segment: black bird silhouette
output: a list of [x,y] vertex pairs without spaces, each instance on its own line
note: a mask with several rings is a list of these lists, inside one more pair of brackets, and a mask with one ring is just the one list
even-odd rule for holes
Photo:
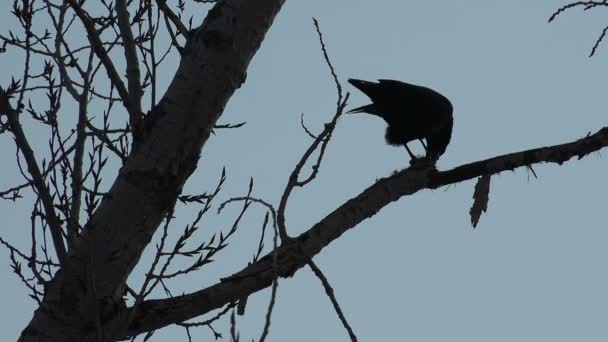
[[[381,79],[378,83],[354,79],[348,79],[350,83],[370,98],[372,103],[351,110],[347,113],[366,113],[378,116],[384,119],[388,125],[385,136],[386,142],[391,145],[404,145],[413,161],[418,159],[407,146],[408,142],[419,139],[426,151],[426,158],[436,161],[446,150],[451,138],[453,123],[453,108],[450,102],[446,97],[431,89],[394,80]],[[426,139],[426,146],[422,139]]]

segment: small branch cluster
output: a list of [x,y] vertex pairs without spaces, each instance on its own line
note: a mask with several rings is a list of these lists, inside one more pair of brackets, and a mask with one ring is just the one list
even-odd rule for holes
[[[0,243],[10,251],[10,264],[14,272],[30,291],[31,297],[39,303],[57,270],[68,265],[68,256],[78,246],[85,225],[91,218],[104,197],[109,196],[106,189],[110,184],[102,176],[127,161],[135,143],[145,138],[146,105],[152,107],[158,103],[158,75],[170,53],[180,49],[192,28],[193,16],[186,25],[182,20],[188,12],[185,1],[179,0],[175,6],[163,0],[100,0],[94,4],[76,0],[55,1],[49,0],[12,0],[8,5],[17,26],[6,32],[0,32],[0,54],[23,55],[23,68],[13,75],[10,84],[0,85],[0,134],[11,135],[15,142],[16,169],[23,178],[20,183],[0,185],[0,199],[15,201],[29,201],[34,197],[31,214],[31,247],[29,252],[0,237]],[[211,261],[211,257],[227,246],[229,237],[235,233],[239,218],[230,232],[188,251],[183,247],[196,230],[199,217],[187,228],[172,252],[160,255],[168,260],[159,274],[150,273],[152,282],[140,298],[137,293],[130,291],[131,295],[140,301],[160,283],[164,288],[164,280],[193,271]],[[180,203],[204,204],[203,214],[219,189],[215,193],[179,196]],[[189,268],[169,273],[165,270],[176,256],[199,257]],[[167,30],[173,39],[168,42],[158,39],[162,29]],[[85,37],[88,42],[82,46],[74,44],[74,36]],[[32,125],[40,129],[35,138],[24,128]],[[126,64],[124,71],[115,61],[121,52]],[[224,125],[217,128],[238,128],[242,124]],[[38,149],[39,141],[48,141],[46,148]]]
[[[602,1],[579,1],[570,3],[559,8],[550,16],[548,22],[552,22],[560,15],[569,10],[576,8],[581,8],[585,11],[600,7],[608,7],[608,1],[604,0]],[[603,28],[601,33],[596,40],[590,52],[589,57],[594,56],[600,44],[605,37],[608,31],[608,25]]]
[[[337,99],[335,112],[331,121],[325,124],[323,131],[318,135],[313,134],[304,124],[303,113],[301,116],[301,123],[303,130],[314,140],[310,145],[294,168],[290,175],[282,196],[280,202],[277,214],[277,226],[278,232],[281,238],[282,244],[289,243],[291,239],[287,232],[285,214],[288,200],[291,194],[296,187],[304,187],[313,181],[317,176],[321,166],[326,149],[331,139],[338,120],[343,114],[350,94],[343,95],[342,87],[337,75],[334,67],[330,60],[319,24],[317,20],[313,17],[313,22],[320,44],[324,59],[329,69],[336,86],[337,94]],[[336,299],[333,291],[327,279],[311,259],[307,261],[314,273],[321,281],[339,317],[346,329],[352,341],[357,341],[356,336],[347,321]],[[274,306],[277,286],[277,272],[278,268],[276,251],[273,255],[272,265],[275,276],[273,281],[271,298],[266,318],[266,323],[260,341],[264,341],[268,335],[272,310]],[[316,160],[311,167],[312,171],[308,176],[302,179],[300,177],[303,169],[315,153],[317,153]],[[275,242],[275,252],[277,247]]]

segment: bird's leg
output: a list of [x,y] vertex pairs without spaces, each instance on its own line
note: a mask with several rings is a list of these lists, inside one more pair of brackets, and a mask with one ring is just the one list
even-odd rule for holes
[[409,154],[412,160],[416,160],[417,158],[412,152],[407,145],[407,143],[404,143],[403,145]]
[[419,139],[420,143],[421,143],[425,150],[425,158],[430,160],[433,161],[433,160],[436,161],[436,159],[434,159],[434,156],[430,155],[427,146],[424,141],[423,139]]
[[423,139],[419,139],[420,143],[421,143],[425,150],[425,152],[428,156],[428,149]]

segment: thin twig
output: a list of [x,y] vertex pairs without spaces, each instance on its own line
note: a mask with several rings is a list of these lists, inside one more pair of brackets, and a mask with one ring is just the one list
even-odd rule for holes
[[[329,68],[337,89],[338,99],[335,113],[330,123],[325,124],[325,128],[310,145],[294,168],[290,175],[279,204],[278,213],[278,228],[280,236],[282,240],[289,240],[290,238],[287,232],[285,220],[285,213],[288,200],[292,192],[295,187],[303,187],[315,179],[323,159],[325,150],[331,138],[334,129],[345,108],[349,97],[349,92],[343,98],[342,93],[342,88],[336,74],[326,49],[317,20],[313,18],[314,25],[319,38],[324,59]],[[302,169],[312,155],[320,146],[320,150],[316,162],[312,167],[312,173],[304,180],[300,182],[299,177]]]
[[56,267],[57,267],[61,266],[59,264],[51,261],[50,262],[46,261],[40,261],[28,256],[22,252],[0,236],[0,244],[4,245],[5,247],[19,256],[30,263],[35,263],[44,266],[48,265]]
[[190,322],[184,323],[184,322],[177,324],[184,327],[195,327],[206,326],[216,321],[223,316],[230,310],[236,306],[236,303],[231,303],[227,305],[222,310],[212,317],[204,321],[198,322]]
[[330,71],[335,83],[338,95],[337,103],[336,106],[339,107],[342,102],[343,95],[342,94],[342,88],[337,76],[335,69],[331,62],[324,43],[322,33],[319,26],[317,19],[313,17],[313,21],[316,31],[318,35],[322,50],[324,58],[327,63],[326,63],[330,69]]
[[559,8],[551,15],[548,21],[548,22],[552,22],[558,16],[564,12],[575,7],[581,6],[585,6],[585,10],[598,6],[607,6],[608,8],[608,1],[603,0],[605,1],[579,1],[570,3]]
[[272,255],[272,260],[273,278],[271,297],[266,315],[265,323],[264,328],[262,334],[260,338],[260,342],[264,342],[268,336],[271,320],[272,313],[276,302],[276,297],[278,286],[278,266],[277,253],[279,232],[276,222],[273,226],[274,226],[273,248]]
[[[116,0],[115,8],[117,16],[117,23],[123,43],[126,66],[126,74],[128,85],[128,92],[129,106],[132,112],[139,116],[142,111],[141,102],[142,95],[143,93],[140,78],[139,60],[137,55],[136,46],[129,20],[129,14],[126,0]],[[133,127],[134,133],[138,127],[134,125]]]
[[[603,7],[608,7],[608,0],[604,0],[602,1],[581,1],[573,2],[558,8],[550,17],[548,21],[549,23],[553,21],[560,15],[566,11],[576,7],[583,7],[583,11],[587,11],[593,8],[602,6]],[[600,44],[605,37],[608,31],[608,26],[605,26],[602,32],[596,40],[594,44],[588,57],[594,56]]]
[[66,0],[75,12],[81,21],[87,32],[87,37],[93,49],[105,68],[109,79],[117,90],[119,95],[121,98],[125,107],[129,113],[130,123],[134,133],[140,125],[141,117],[141,111],[137,111],[137,107],[130,103],[130,96],[115,67],[108,55],[97,32],[91,19],[79,5],[73,0]]
[[177,28],[181,35],[186,38],[188,37],[188,30],[185,25],[184,25],[176,14],[170,9],[166,3],[166,0],[156,0],[160,10],[170,19]]
[[334,291],[329,282],[323,273],[311,259],[308,263],[308,265],[323,285],[324,288],[327,295],[330,299],[335,310],[339,317],[339,318],[347,331],[352,342],[356,342],[357,338],[348,322],[345,317],[343,312],[335,296]]
[[90,76],[93,65],[93,53],[90,53],[86,76],[84,80],[84,85],[83,90],[78,100],[78,121],[76,125],[76,135],[75,150],[73,162],[74,168],[71,174],[72,178],[72,200],[68,222],[67,237],[68,245],[70,250],[75,249],[76,239],[80,228],[79,224],[82,194],[83,180],[83,162],[86,139],[86,131],[85,126],[87,121],[88,101],[89,91],[91,87],[91,80]]
[[304,120],[304,113],[301,113],[301,125],[304,130],[308,136],[312,138],[312,139],[316,139],[319,137],[315,135],[308,129],[309,128],[305,125]]

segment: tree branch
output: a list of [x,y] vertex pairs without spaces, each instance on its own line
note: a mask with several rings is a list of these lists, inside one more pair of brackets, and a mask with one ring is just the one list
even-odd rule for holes
[[[140,78],[139,62],[134,39],[130,24],[129,15],[126,0],[117,0],[115,8],[117,15],[117,21],[123,43],[126,66],[126,73],[128,84],[129,105],[131,106],[131,110],[139,116],[142,111],[141,106],[141,100],[143,93]],[[134,129],[137,127],[131,127]]]
[[[66,339],[64,330],[48,330],[50,326],[65,326],[71,320],[80,325],[85,320],[94,321],[87,306],[89,293],[78,284],[83,284],[85,270],[94,271],[95,296],[101,307],[112,307],[121,304],[126,280],[168,211],[176,201],[186,181],[196,168],[202,149],[228,100],[245,79],[247,67],[285,0],[224,0],[216,3],[207,15],[202,25],[193,31],[188,38],[175,76],[164,95],[146,120],[146,137],[131,153],[111,186],[84,227],[70,261],[70,271],[58,273],[47,289],[43,303],[74,303],[68,306],[54,305],[55,311],[37,310],[32,320],[21,336],[23,341],[35,340],[43,331],[46,336],[61,336]],[[73,0],[68,0],[87,28],[91,41],[95,42],[94,29],[89,19]],[[65,301],[64,294],[70,294],[70,301]],[[121,98],[126,94],[122,85]]]
[[123,103],[129,114],[130,122],[133,133],[140,125],[141,115],[141,111],[137,111],[136,103],[131,103],[130,99],[130,95],[120,77],[114,65],[109,57],[97,32],[92,21],[82,8],[73,0],[66,0],[75,12],[81,21],[87,32],[87,37],[93,50],[102,63],[107,73],[108,77],[116,89]]
[[156,0],[160,10],[171,20],[183,37],[187,38],[188,36],[188,30],[186,27],[175,13],[170,9],[166,3],[166,0]]
[[83,162],[86,137],[86,126],[87,121],[89,92],[91,87],[91,73],[93,65],[93,53],[91,52],[89,57],[87,71],[85,75],[86,77],[83,81],[83,90],[78,99],[78,121],[76,127],[76,134],[75,151],[73,159],[72,186],[72,200],[68,222],[67,236],[68,246],[70,250],[74,248],[75,243],[80,227],[80,216],[83,182]]
[[330,299],[335,310],[339,318],[347,332],[352,342],[357,342],[357,338],[352,328],[346,319],[342,310],[335,296],[334,291],[330,284],[328,280],[323,273],[315,263],[312,260],[307,263],[313,272],[321,282],[325,290],[327,295]]
[[53,204],[53,200],[39,168],[33,151],[31,148],[19,121],[18,112],[12,108],[9,102],[9,98],[2,88],[0,88],[0,113],[7,116],[10,129],[14,136],[18,147],[21,151],[26,161],[28,171],[32,177],[34,183],[34,187],[38,193],[42,202],[49,225],[53,242],[60,264],[65,267],[67,260],[67,255],[65,246],[62,235],[62,229],[60,221],[56,214]]
[[[320,28],[317,20],[313,17],[313,23],[315,27],[319,40],[324,59],[330,70],[331,75],[335,83],[337,91],[337,97],[336,110],[334,116],[330,122],[325,124],[324,130],[319,134],[304,153],[299,161],[294,168],[290,175],[279,204],[277,219],[278,219],[278,229],[282,241],[286,241],[290,238],[287,232],[285,214],[287,203],[292,192],[297,187],[303,187],[316,178],[327,146],[330,141],[338,120],[342,115],[347,103],[349,96],[348,92],[343,98],[342,88],[328,54],[326,48]],[[312,171],[310,175],[303,180],[299,180],[300,175],[303,168],[311,157],[313,153],[319,149],[316,163],[312,165]],[[301,119],[302,125],[307,133],[311,136],[313,136],[306,128],[303,123],[303,119]]]
[[[355,197],[349,200],[301,235],[288,241],[277,249],[277,273],[282,277],[290,277],[311,259],[344,233],[379,212],[382,208],[404,196],[411,195],[423,189],[435,189],[439,187],[464,181],[484,175],[490,175],[543,162],[563,163],[574,157],[580,159],[589,154],[608,146],[608,126],[594,134],[570,143],[538,148],[504,155],[463,165],[447,171],[438,171],[433,168],[408,168],[386,178],[380,180]],[[135,319],[128,332],[129,336],[153,330],[202,315],[270,286],[274,280],[272,251],[257,262],[205,289],[193,293],[166,299],[145,301],[141,304],[139,314]]]

